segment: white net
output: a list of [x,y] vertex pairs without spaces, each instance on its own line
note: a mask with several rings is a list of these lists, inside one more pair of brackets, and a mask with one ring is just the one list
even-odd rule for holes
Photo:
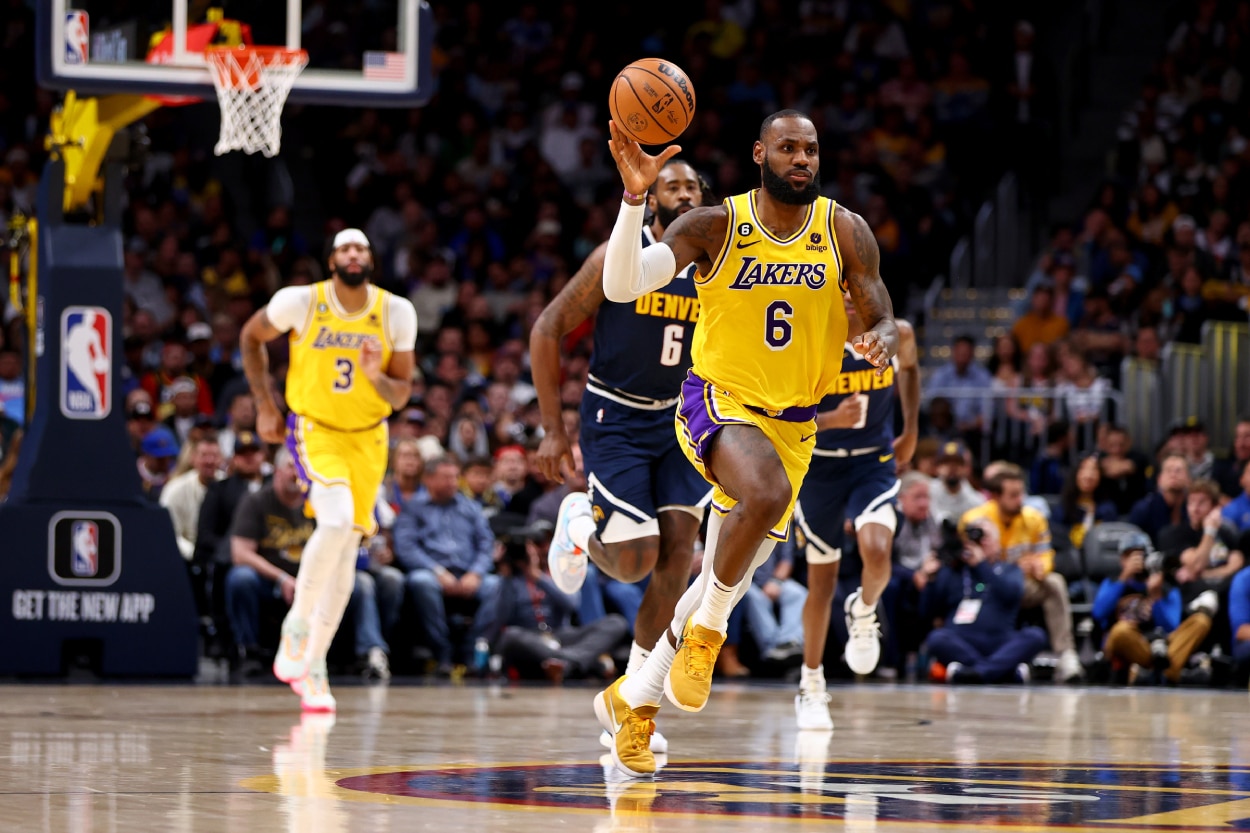
[[214,151],[218,156],[237,149],[249,153],[260,152],[267,157],[273,157],[279,152],[281,139],[281,112],[294,82],[308,62],[306,51],[280,48],[222,48],[206,50],[207,63],[212,75],[221,111],[221,131]]

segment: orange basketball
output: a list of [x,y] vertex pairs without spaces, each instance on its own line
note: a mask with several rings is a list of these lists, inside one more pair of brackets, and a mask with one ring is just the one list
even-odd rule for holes
[[645,58],[633,62],[620,71],[611,85],[609,104],[611,116],[617,127],[640,144],[652,145],[666,144],[678,138],[692,120],[695,110],[695,93],[693,85],[683,70],[670,61],[656,58]]

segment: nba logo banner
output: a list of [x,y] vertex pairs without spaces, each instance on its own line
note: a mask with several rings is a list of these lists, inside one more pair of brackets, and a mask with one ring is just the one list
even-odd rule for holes
[[71,571],[76,577],[94,578],[98,572],[99,562],[99,526],[93,521],[82,520],[73,522],[71,529]]
[[69,419],[100,420],[108,416],[111,410],[112,382],[112,325],[110,313],[102,307],[70,306],[62,313],[61,340],[61,377],[60,408],[63,415]]
[[65,64],[79,65],[88,63],[89,57],[89,17],[87,11],[70,10],[66,11],[65,31]]
[[120,523],[112,513],[87,511],[63,511],[54,515],[49,524],[49,575],[57,584],[69,586],[106,586],[112,584],[120,574]]

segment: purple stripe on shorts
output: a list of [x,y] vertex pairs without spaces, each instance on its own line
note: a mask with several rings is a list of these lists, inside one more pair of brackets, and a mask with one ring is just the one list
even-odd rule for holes
[[306,491],[310,486],[312,482],[304,466],[297,438],[298,426],[298,416],[294,413],[289,413],[287,420],[287,432],[285,442],[286,446],[292,457],[298,476]]
[[705,390],[707,383],[690,371],[682,384],[677,414],[694,447],[697,458],[702,462],[709,442],[721,426],[714,421],[705,402]]

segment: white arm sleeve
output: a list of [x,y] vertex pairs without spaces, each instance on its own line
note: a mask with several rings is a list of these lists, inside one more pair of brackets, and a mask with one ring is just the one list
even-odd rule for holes
[[418,324],[416,311],[412,303],[405,298],[393,295],[390,299],[387,314],[388,329],[393,351],[398,352],[409,352],[414,350]]
[[300,336],[299,330],[307,322],[315,291],[311,285],[284,287],[274,294],[267,305],[266,312],[268,319],[281,332],[295,331]]
[[631,301],[668,284],[677,272],[674,253],[668,245],[662,242],[643,248],[640,244],[644,211],[643,205],[635,206],[623,202],[607,245],[603,270],[603,286],[606,298],[610,301],[621,303]]

